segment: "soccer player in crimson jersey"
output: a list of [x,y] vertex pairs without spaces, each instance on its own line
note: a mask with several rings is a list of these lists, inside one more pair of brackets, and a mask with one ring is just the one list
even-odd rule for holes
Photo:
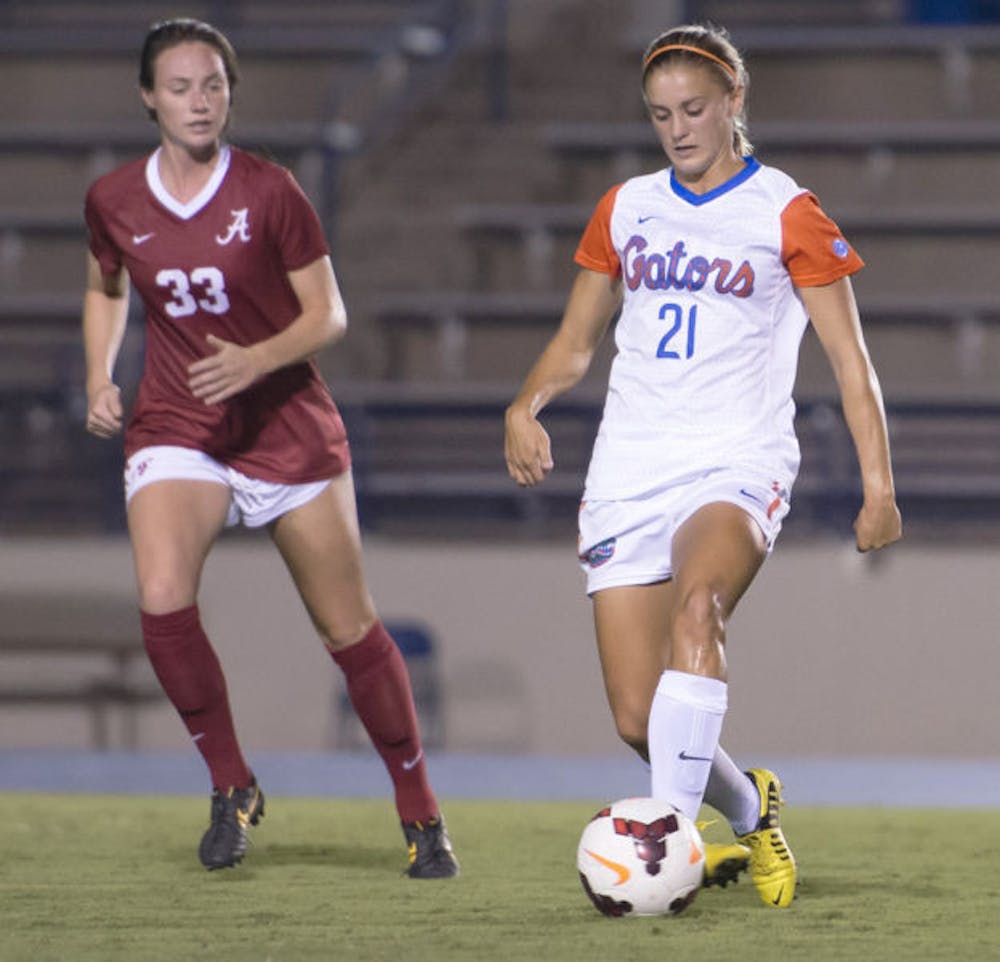
[[553,466],[549,438],[537,417],[545,405],[580,381],[613,316],[621,309],[607,399],[589,470],[580,515],[580,558],[593,600],[599,652],[612,713],[620,736],[651,763],[651,793],[695,818],[703,800],[727,816],[737,838],[733,845],[706,846],[706,884],[724,884],[746,863],[763,902],[780,908],[792,904],[797,868],[779,824],[781,781],[765,768],[742,772],[718,744],[727,702],[726,623],[770,551],[785,516],[799,461],[791,398],[800,339],[810,319],[832,364],[861,468],[864,499],[854,527],[859,551],[877,550],[901,537],[882,400],[863,338],[849,277],[863,265],[814,197],[781,172],[755,161],[743,127],[747,74],[741,57],[722,30],[680,26],[656,38],[643,56],[642,83],[646,108],[671,168],[617,185],[600,201],[575,256],[580,268],[560,326],[506,413],[506,456],[511,477],[524,486],[542,482]]
[[[455,876],[458,867],[427,772],[408,674],[399,650],[381,623],[365,582],[347,439],[343,423],[313,360],[316,352],[341,338],[347,318],[318,217],[288,171],[223,142],[237,71],[235,54],[227,39],[211,26],[191,19],[157,23],[146,37],[140,61],[140,97],[160,132],[160,146],[147,158],[126,165],[95,181],[86,198],[90,240],[83,326],[87,363],[88,431],[106,439],[125,429],[127,515],[138,583],[143,640],[156,673],[208,766],[213,788],[210,825],[200,844],[200,859],[209,870],[237,865],[246,853],[248,828],[264,815],[264,797],[239,747],[221,666],[201,626],[196,595],[206,555],[226,524],[266,525],[333,660],[345,673],[350,698],[391,777],[410,858],[407,874],[417,879]],[[142,298],[146,315],[146,362],[135,405],[125,425],[120,392],[111,377],[127,318],[129,281]]]

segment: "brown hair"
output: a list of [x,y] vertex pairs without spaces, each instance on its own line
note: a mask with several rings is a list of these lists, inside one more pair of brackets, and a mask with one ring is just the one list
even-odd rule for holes
[[[154,72],[156,59],[165,50],[182,43],[193,42],[205,43],[216,50],[223,62],[231,97],[238,83],[239,75],[236,53],[230,42],[219,30],[207,23],[189,18],[177,18],[152,24],[146,36],[140,56],[139,77],[140,87],[150,92],[154,86]],[[150,118],[156,120],[155,110],[148,109]]]
[[[708,65],[730,93],[741,87],[746,91],[749,86],[749,76],[741,56],[724,29],[719,27],[698,25],[681,25],[661,34],[648,45],[642,57],[642,86],[652,69],[674,63]],[[749,139],[746,120],[745,99],[744,110],[734,119],[733,146],[739,157],[753,153],[753,146]]]

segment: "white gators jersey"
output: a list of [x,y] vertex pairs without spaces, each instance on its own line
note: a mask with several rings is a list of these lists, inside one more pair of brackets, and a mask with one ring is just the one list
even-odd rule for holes
[[862,262],[812,196],[782,172],[751,159],[736,177],[706,194],[697,195],[684,188],[668,170],[633,178],[607,192],[598,205],[575,255],[578,265],[622,278],[624,302],[615,333],[616,351],[602,420],[586,482],[585,499],[610,500],[639,496],[669,483],[720,468],[753,467],[789,489],[798,470],[799,450],[794,432],[792,392],[800,343],[808,318],[795,287],[824,285],[859,270]]

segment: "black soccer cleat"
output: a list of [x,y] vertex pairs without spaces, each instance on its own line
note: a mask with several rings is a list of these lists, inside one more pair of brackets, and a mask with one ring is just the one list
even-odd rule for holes
[[426,879],[438,879],[456,877],[460,871],[442,816],[436,816],[424,822],[403,823],[402,828],[408,845],[409,857],[409,865],[405,873],[409,878]]
[[233,867],[243,859],[248,845],[248,829],[250,825],[256,825],[264,814],[264,795],[253,777],[250,786],[244,789],[231,787],[227,790],[214,789],[211,800],[211,824],[203,836],[199,848],[199,856],[202,863],[208,870]]

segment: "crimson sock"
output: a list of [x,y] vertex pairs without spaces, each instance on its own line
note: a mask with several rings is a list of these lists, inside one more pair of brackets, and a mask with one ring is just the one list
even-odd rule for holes
[[225,679],[218,659],[201,625],[197,605],[166,614],[156,615],[140,612],[145,647],[155,672],[165,692],[181,717],[210,770],[213,786],[224,789],[229,787],[244,788],[249,786],[252,776],[239,748],[230,709]]
[[344,672],[351,703],[386,766],[394,787],[397,812],[404,823],[427,820],[440,814],[437,802],[429,783],[409,677],[404,660],[397,646],[379,620],[360,641],[339,651],[331,651],[332,658]]

